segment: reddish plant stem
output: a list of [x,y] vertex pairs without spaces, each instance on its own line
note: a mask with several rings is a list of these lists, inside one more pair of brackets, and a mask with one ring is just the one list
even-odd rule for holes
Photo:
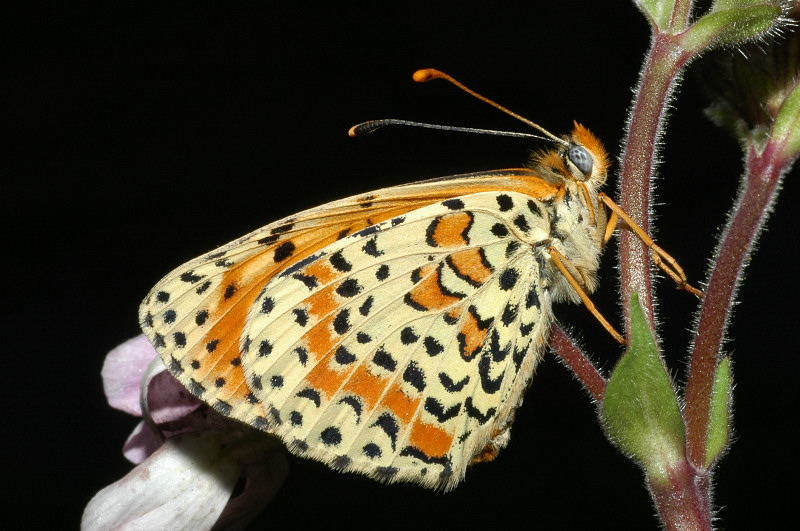
[[698,475],[691,465],[684,460],[678,466],[667,471],[668,475],[663,482],[656,480],[652,477],[648,478],[648,487],[658,512],[666,529],[671,530],[713,530],[710,503],[710,479],[708,475]]
[[606,389],[607,381],[589,359],[560,326],[554,324],[551,328],[549,344],[554,351],[569,368],[597,402],[602,401]]
[[[660,134],[668,105],[678,77],[690,56],[679,47],[672,36],[662,33],[654,36],[641,77],[629,122],[629,129],[624,148],[620,186],[620,205],[647,233],[649,226],[649,213],[651,182]],[[630,231],[622,231],[620,235],[619,252],[623,307],[626,330],[630,330],[630,303],[632,292],[638,292],[645,315],[653,331],[655,322],[649,252],[646,246]]]
[[751,147],[746,160],[746,173],[740,188],[740,192],[719,246],[700,313],[691,360],[685,395],[686,405],[684,412],[687,431],[688,456],[691,463],[700,470],[706,468],[706,451],[712,390],[722,341],[728,324],[734,298],[747,258],[767,218],[769,207],[777,192],[781,176],[786,168],[776,162],[776,146],[770,143],[760,156]]

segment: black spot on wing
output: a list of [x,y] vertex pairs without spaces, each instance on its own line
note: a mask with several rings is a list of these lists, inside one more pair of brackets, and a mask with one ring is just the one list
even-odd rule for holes
[[268,340],[265,339],[260,342],[259,347],[259,356],[265,357],[272,353],[273,347],[272,343]]
[[512,267],[507,269],[501,274],[500,281],[500,287],[503,291],[507,291],[513,288],[516,284],[519,278],[520,274],[518,270]]
[[375,257],[379,257],[385,253],[377,248],[377,238],[372,238],[366,242],[362,249],[366,254]]
[[357,360],[356,356],[351,353],[347,348],[343,346],[339,346],[336,351],[334,355],[335,361],[341,365],[348,365],[353,363]]
[[492,379],[490,373],[492,366],[490,353],[484,353],[481,357],[478,363],[478,371],[482,388],[485,393],[490,395],[495,393],[500,389],[503,378],[503,372],[496,378]]
[[352,395],[348,395],[339,400],[339,403],[349,405],[353,410],[356,415],[356,421],[357,425],[360,421],[363,407],[361,400],[357,397]]
[[399,430],[399,425],[392,415],[388,413],[384,413],[378,417],[375,423],[369,427],[378,427],[390,438],[393,452],[396,448],[396,443]]
[[382,454],[380,447],[374,443],[368,443],[363,447],[362,451],[367,458],[373,459],[381,456]]
[[382,281],[389,277],[389,266],[386,264],[382,264],[377,270],[375,274],[376,278],[380,281]]
[[287,232],[291,230],[294,226],[293,222],[287,220],[287,222],[270,230],[271,234],[282,234]]
[[512,209],[514,205],[513,200],[509,195],[505,194],[499,194],[496,198],[499,208],[501,212],[505,212]]
[[509,232],[506,226],[502,223],[495,223],[490,230],[493,235],[499,238],[502,238],[508,236]]
[[526,233],[530,230],[530,227],[527,220],[524,215],[521,214],[515,218],[513,222],[520,230]]
[[528,207],[531,212],[532,213],[536,216],[544,219],[546,217],[540,207],[535,201],[531,200],[529,200],[527,204]]
[[232,410],[232,406],[228,403],[224,401],[220,400],[216,400],[211,406],[219,413],[224,416],[230,416]]
[[449,199],[442,202],[441,204],[447,208],[451,210],[462,210],[465,206],[462,200],[457,198],[452,198],[454,199]]
[[273,257],[274,262],[278,263],[287,259],[292,256],[295,250],[295,246],[293,242],[287,241],[279,245],[275,250]]
[[402,377],[404,381],[408,383],[419,392],[422,392],[426,386],[424,373],[421,367],[416,363],[412,361],[408,365],[405,370]]
[[536,288],[534,285],[529,291],[526,297],[526,301],[525,304],[527,310],[534,306],[538,308],[540,307],[540,301],[538,293]]
[[423,342],[425,349],[427,354],[432,357],[437,355],[443,352],[444,348],[442,344],[437,340],[431,336],[426,336]]
[[302,398],[306,398],[310,400],[314,403],[317,408],[319,408],[321,404],[321,397],[318,391],[314,389],[310,388],[305,388],[297,393],[296,396]]
[[439,373],[439,380],[445,390],[451,393],[455,393],[461,391],[467,384],[470,380],[470,377],[468,375],[458,382],[454,382],[450,376],[443,372]]
[[400,453],[401,456],[408,456],[413,457],[425,463],[432,464],[439,464],[445,466],[449,465],[450,461],[450,457],[448,455],[440,456],[429,456],[420,449],[414,446],[406,446]]
[[465,411],[468,416],[477,420],[480,424],[484,424],[490,420],[494,416],[496,412],[496,408],[493,407],[488,409],[485,413],[481,411],[476,407],[474,406],[471,395],[464,401]]
[[257,240],[257,244],[262,245],[270,245],[276,242],[280,239],[280,235],[276,234],[274,234],[259,239]]
[[323,430],[320,435],[320,439],[322,443],[326,446],[338,446],[342,440],[342,436],[340,431],[338,427],[333,426],[329,426]]
[[438,400],[432,397],[427,397],[424,406],[425,410],[436,418],[438,422],[443,423],[452,418],[454,418],[460,413],[461,404],[456,404],[450,407],[445,410],[443,404]]
[[351,327],[349,320],[349,309],[342,309],[337,315],[334,319],[333,324],[334,331],[338,334],[342,335],[349,331]]
[[203,275],[198,275],[194,274],[194,271],[188,271],[181,274],[180,277],[181,281],[194,284],[206,277]]
[[526,337],[530,334],[533,328],[536,323],[532,322],[531,323],[527,323],[520,325],[519,329],[521,336]]
[[505,251],[505,257],[509,257],[515,253],[521,246],[520,242],[516,240],[511,240],[507,245]]
[[331,256],[329,260],[331,264],[337,271],[342,272],[349,272],[352,268],[352,264],[345,259],[342,254],[341,249]]
[[307,311],[303,309],[293,309],[292,312],[295,316],[295,320],[301,327],[305,327],[307,325],[309,317]]
[[391,354],[386,351],[383,347],[379,347],[372,359],[374,364],[387,370],[391,372],[395,371],[397,365],[397,361],[393,358]]
[[368,316],[371,310],[374,299],[372,295],[370,295],[359,308],[359,313],[364,317]]
[[367,227],[356,232],[351,235],[354,238],[363,238],[370,235],[377,233],[381,229],[376,225],[371,225]]
[[182,348],[186,346],[186,337],[184,333],[182,332],[175,332],[173,335],[173,339],[175,343],[176,348]]
[[224,294],[224,299],[227,300],[231,298],[235,293],[237,289],[237,286],[233,283],[232,283],[227,286],[226,287]]
[[301,365],[305,367],[307,363],[308,359],[308,353],[305,347],[296,347],[293,352],[298,356],[298,361],[300,361]]
[[516,304],[508,303],[505,307],[503,313],[501,317],[501,321],[503,325],[507,327],[511,325],[514,321],[518,314],[518,308]]
[[419,339],[419,335],[417,335],[412,327],[405,327],[401,332],[400,336],[401,342],[405,345],[413,344]]
[[336,293],[343,297],[348,298],[352,297],[358,294],[362,291],[362,288],[356,279],[352,278],[348,278],[336,287]]

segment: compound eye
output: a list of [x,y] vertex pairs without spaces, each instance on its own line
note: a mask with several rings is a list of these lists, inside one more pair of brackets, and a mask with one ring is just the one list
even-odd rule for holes
[[573,145],[568,152],[568,158],[585,176],[589,176],[591,174],[593,165],[593,159],[589,152],[581,146]]

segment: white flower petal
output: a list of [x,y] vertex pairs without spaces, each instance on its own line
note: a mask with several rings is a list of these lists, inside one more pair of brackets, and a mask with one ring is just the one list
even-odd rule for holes
[[122,479],[98,492],[86,507],[80,528],[85,531],[121,529],[134,530],[169,529],[174,530],[196,530],[211,529],[226,505],[241,472],[241,467],[225,455],[220,442],[221,434],[213,432],[206,432],[199,434],[188,434],[167,440],[156,452]]

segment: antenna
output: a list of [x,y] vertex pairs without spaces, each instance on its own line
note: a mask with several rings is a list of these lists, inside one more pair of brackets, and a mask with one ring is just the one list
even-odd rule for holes
[[433,124],[397,119],[389,119],[373,120],[361,123],[351,127],[347,134],[351,137],[362,136],[388,125],[401,125],[442,130],[526,138],[535,138],[545,140],[550,140],[568,147],[568,142],[556,136],[537,124],[506,108],[470,89],[450,76],[436,69],[420,69],[413,74],[414,81],[422,83],[435,79],[444,79],[468,94],[484,102],[543,133],[545,137],[527,133],[512,132]]
[[553,141],[568,146],[568,142],[554,135],[542,127],[528,119],[506,108],[484,96],[470,89],[447,74],[435,69],[419,69],[413,75],[414,81],[422,83],[435,79],[444,79],[468,94],[492,106],[510,116],[540,131],[547,137]]
[[348,136],[353,137],[362,136],[373,132],[388,125],[399,125],[451,131],[514,137],[529,138],[533,138],[545,140],[550,140],[548,138],[528,133],[503,131],[475,128],[444,125],[419,122],[397,119],[381,119],[379,120],[373,120],[354,125],[348,132]]

